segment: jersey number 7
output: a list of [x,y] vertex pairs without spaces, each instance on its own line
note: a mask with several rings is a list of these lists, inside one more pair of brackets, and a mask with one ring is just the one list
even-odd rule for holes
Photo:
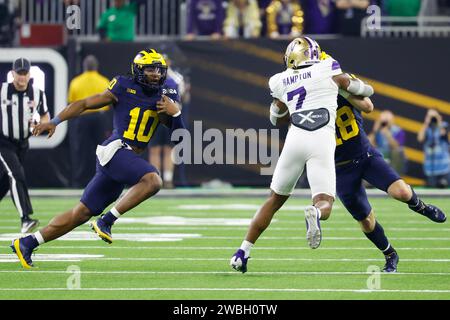
[[306,90],[303,86],[287,93],[287,95],[288,101],[292,101],[294,98],[294,97],[298,95],[299,96],[297,102],[296,106],[296,110],[301,109],[302,106],[307,94]]

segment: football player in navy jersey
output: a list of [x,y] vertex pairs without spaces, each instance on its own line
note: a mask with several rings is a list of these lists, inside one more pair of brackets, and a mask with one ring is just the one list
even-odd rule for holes
[[364,131],[361,111],[369,114],[373,109],[371,99],[352,95],[345,91],[339,90],[336,126],[336,148],[335,155],[337,190],[337,194],[343,204],[355,220],[359,222],[362,230],[369,240],[385,255],[386,262],[383,272],[396,272],[399,259],[397,252],[389,242],[382,227],[377,221],[368,200],[365,189],[362,183],[363,179],[375,187],[386,192],[395,199],[408,204],[409,208],[435,222],[441,223],[446,221],[446,216],[440,209],[432,205],[426,204],[420,200],[414,191],[387,163],[380,152],[371,145]]
[[90,220],[94,216],[98,216],[111,204],[117,200],[126,186],[130,188],[109,212],[92,222],[91,226],[101,239],[109,243],[112,242],[111,228],[116,219],[159,191],[163,183],[156,168],[138,155],[145,149],[160,121],[173,130],[184,127],[179,106],[177,90],[172,87],[173,83],[166,83],[167,65],[162,55],[151,49],[139,52],[132,62],[132,77],[119,76],[114,78],[105,92],[72,103],[48,123],[36,126],[33,132],[34,136],[48,131],[48,137],[52,136],[60,122],[79,116],[85,110],[98,108],[108,105],[113,105],[114,115],[113,134],[97,148],[97,164],[96,173],[85,189],[80,202],[73,208],[53,218],[48,225],[37,232],[26,237],[13,240],[12,248],[24,268],[29,268],[33,266],[31,258],[32,251],[41,244],[58,238]]

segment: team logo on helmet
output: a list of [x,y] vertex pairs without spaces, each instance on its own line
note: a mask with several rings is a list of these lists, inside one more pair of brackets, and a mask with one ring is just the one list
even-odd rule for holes
[[[131,72],[136,82],[146,89],[153,91],[157,91],[161,88],[165,81],[167,76],[167,64],[162,54],[153,49],[147,49],[139,52],[135,57],[131,66]],[[150,82],[144,71],[147,69],[151,69],[152,71],[160,73],[161,76],[159,82]]]
[[321,50],[319,44],[314,40],[308,37],[301,37],[293,40],[288,46],[286,50],[284,59],[286,67],[289,68],[296,69],[300,67],[314,64],[320,62],[321,54]]

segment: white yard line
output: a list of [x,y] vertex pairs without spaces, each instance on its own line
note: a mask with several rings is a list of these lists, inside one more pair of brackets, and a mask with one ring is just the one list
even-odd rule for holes
[[[101,246],[47,246],[44,244],[43,248],[48,249],[107,249],[105,250],[113,249],[117,249],[121,250],[125,249],[132,250],[236,250],[237,246],[231,247],[222,247],[190,246],[117,246],[113,245],[109,246],[105,245]],[[330,250],[342,250],[346,251],[361,250],[367,251],[376,250],[374,247],[320,247],[319,251]],[[271,250],[276,251],[285,250],[289,251],[294,250],[304,250],[311,251],[311,248],[307,247],[255,247],[251,250]],[[396,247],[396,251],[405,250],[425,250],[450,251],[450,247],[423,247],[419,248],[411,247]]]
[[[69,256],[64,259],[57,257],[53,258],[53,260],[49,254],[45,254],[41,257],[37,254],[35,261],[45,261],[60,262],[71,261],[91,260],[91,259],[107,261],[229,261],[229,258],[200,258],[178,257],[152,257],[144,258],[128,257],[124,258],[116,257],[110,257],[104,258],[100,256],[81,256],[72,258]],[[315,262],[383,262],[384,260],[380,258],[255,258],[251,261],[292,261]],[[432,258],[428,259],[413,258],[411,259],[405,258],[400,261],[407,262],[442,263],[450,263],[450,259],[436,259]],[[6,255],[4,254],[0,256],[0,263],[9,262],[19,262],[13,255]]]
[[[180,239],[189,240],[242,240],[242,236],[202,236],[198,234],[185,234],[169,236],[169,235],[165,237],[159,234],[142,234],[132,233],[126,234],[116,233],[116,240],[127,240],[138,241],[145,240],[147,237],[152,239],[156,237],[156,240],[169,238],[168,240]],[[405,241],[450,241],[450,237],[389,237],[390,240]],[[79,234],[84,238],[77,239],[78,233],[70,233],[66,235],[67,239],[58,239],[61,241],[73,241],[98,240],[94,233],[90,232],[84,232]],[[275,240],[277,241],[294,240],[305,240],[305,236],[262,236],[259,241]],[[346,241],[351,240],[366,241],[366,238],[362,235],[358,237],[327,237],[325,234],[322,238],[326,241]],[[11,239],[7,239],[0,234],[1,239],[0,242],[10,241],[19,235],[10,235]]]
[[237,292],[241,291],[266,292],[332,292],[367,293],[450,293],[450,290],[435,290],[431,289],[413,290],[391,289],[379,289],[375,290],[363,289],[344,289],[322,288],[313,288],[309,289],[303,288],[302,289],[298,288],[81,288],[77,289],[61,288],[0,288],[0,291],[74,291],[147,291],[223,291],[228,291]]
[[[80,273],[85,274],[117,274],[134,275],[132,274],[140,275],[144,274],[155,275],[184,275],[188,274],[205,275],[226,275],[230,274],[240,276],[241,274],[235,271],[165,271],[93,271],[88,271],[80,270]],[[338,272],[328,271],[308,272],[248,272],[252,275],[274,275],[278,276],[291,275],[362,275],[366,276],[374,273],[360,272]],[[39,273],[40,274],[67,274],[68,270],[54,270],[50,271],[34,270],[27,271],[19,270],[10,270],[6,271],[0,271],[0,273],[10,273],[33,274]],[[440,272],[430,272],[426,273],[418,272],[414,272],[408,273],[397,272],[392,274],[380,273],[380,275],[385,275],[389,277],[399,275],[401,276],[405,275],[438,276],[448,276],[450,273]]]
[[[180,225],[176,226],[173,225],[169,226],[165,226],[155,227],[151,226],[145,227],[124,227],[120,225],[113,226],[115,231],[134,231],[167,230],[175,229],[192,230],[206,230],[217,231],[222,230],[229,231],[233,230],[234,231],[246,231],[248,227],[229,226],[227,227],[210,225],[212,226],[184,226]],[[410,228],[394,227],[384,226],[384,229],[389,232],[450,232],[450,228]],[[360,230],[356,224],[354,227],[323,227],[322,230],[325,231],[352,231],[359,232]],[[269,231],[301,231],[304,229],[303,225],[300,227],[270,227]],[[19,230],[19,226],[0,226],[0,230]]]
[[[409,224],[426,225],[431,222],[426,218],[418,220],[392,220],[380,218],[380,223],[387,226],[391,224],[407,225]],[[281,215],[276,217],[280,218],[280,220],[271,222],[275,225],[282,225],[286,224],[290,225],[294,224],[304,226],[304,217],[300,215],[298,219],[294,220],[287,219],[283,219],[283,215]],[[335,221],[331,220],[322,223],[325,225],[345,225],[349,226],[353,225],[358,228],[357,222],[350,219],[346,221],[338,220]],[[0,223],[11,223],[12,225],[16,225],[19,230],[20,223],[20,219],[0,219]],[[232,218],[228,217],[215,217],[210,219],[251,219],[253,215],[248,215],[244,216],[233,216]],[[130,215],[130,218],[137,219],[145,219],[152,218],[152,216],[136,216]],[[184,217],[178,214],[176,215],[182,218],[195,218],[202,219],[205,217],[196,217],[194,216]],[[161,223],[157,225],[170,227],[174,225]],[[145,224],[145,222],[140,222],[138,221],[132,224]],[[120,219],[117,226],[121,225]],[[208,217],[211,217],[211,213],[209,213]],[[235,226],[230,226],[231,228]],[[52,217],[55,215],[51,215]]]
[[[251,260],[258,261],[303,261],[307,262],[309,261],[313,262],[317,261],[338,262],[356,262],[369,261],[380,262],[384,261],[383,259],[371,258],[360,259],[342,258],[341,259],[335,258],[259,258],[255,258]],[[118,260],[127,261],[125,260],[144,261],[183,261],[187,261],[185,260],[194,261],[229,261],[229,258],[103,258],[100,260],[109,260],[113,261]],[[450,259],[401,259],[401,261],[408,262],[443,262],[447,263],[450,262]]]
[[[450,241],[450,237],[389,237],[390,240],[409,241]],[[200,240],[211,239],[220,240],[241,240],[243,236],[203,236],[195,239]],[[264,236],[259,239],[261,240],[303,240],[306,238],[303,236],[288,237],[274,236]],[[328,237],[325,235],[323,235],[323,239],[326,240],[342,241],[351,240],[363,240],[367,239],[363,236],[359,237]]]

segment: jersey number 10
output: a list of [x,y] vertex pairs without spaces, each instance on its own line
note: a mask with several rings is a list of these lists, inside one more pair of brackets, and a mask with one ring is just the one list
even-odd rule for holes
[[[130,140],[134,140],[137,139],[137,141],[147,143],[150,139],[158,123],[157,116],[158,118],[157,112],[153,110],[148,110],[144,111],[139,127],[137,134],[136,133],[136,129],[138,122],[140,114],[141,109],[138,107],[131,109],[130,113],[130,117],[131,117],[128,129],[124,132],[123,137]],[[151,126],[147,134],[145,134],[146,129],[148,122],[150,118],[153,118]]]

